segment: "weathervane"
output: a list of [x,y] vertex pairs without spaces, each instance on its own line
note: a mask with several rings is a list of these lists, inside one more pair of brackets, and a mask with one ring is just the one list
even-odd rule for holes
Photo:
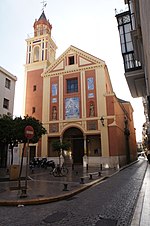
[[45,6],[46,8],[47,2],[44,0],[41,2],[43,4],[42,11],[44,11]]

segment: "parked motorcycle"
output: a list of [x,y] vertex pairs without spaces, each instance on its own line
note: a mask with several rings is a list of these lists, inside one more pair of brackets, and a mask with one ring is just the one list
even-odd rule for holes
[[30,161],[29,165],[31,169],[32,168],[38,167],[38,169],[41,165],[41,161],[43,161],[38,158],[34,158]]
[[55,162],[52,160],[47,160],[47,158],[41,158],[43,159],[35,158],[34,159],[30,161],[29,166],[32,171],[33,171],[33,170],[35,167],[40,168],[40,167],[45,169],[49,168],[50,170],[50,172],[51,170],[52,172],[55,167]]
[[47,158],[42,158],[40,165],[41,168],[47,168]]

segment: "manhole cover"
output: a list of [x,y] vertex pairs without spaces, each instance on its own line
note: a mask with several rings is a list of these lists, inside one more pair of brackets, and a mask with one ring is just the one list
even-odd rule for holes
[[117,224],[117,220],[107,219],[101,219],[97,221],[95,225],[96,226],[116,226]]
[[64,212],[57,212],[53,214],[46,217],[44,220],[45,223],[53,223],[57,222],[61,220],[65,217],[66,217],[66,214],[68,213]]

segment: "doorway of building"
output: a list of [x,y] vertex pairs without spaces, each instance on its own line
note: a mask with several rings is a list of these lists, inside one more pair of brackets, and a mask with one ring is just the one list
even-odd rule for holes
[[73,137],[72,142],[72,153],[73,163],[76,164],[82,164],[83,160],[84,150],[84,145],[83,138],[79,137]]
[[77,128],[73,127],[68,129],[64,132],[63,137],[64,140],[68,140],[71,144],[71,148],[73,164],[81,164],[83,163],[84,147],[84,143],[83,134],[81,130]]

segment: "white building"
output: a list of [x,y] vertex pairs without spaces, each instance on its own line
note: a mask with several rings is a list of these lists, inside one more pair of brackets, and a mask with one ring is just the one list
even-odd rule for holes
[[15,84],[17,80],[17,77],[13,75],[5,69],[0,66],[0,113],[1,115],[5,114],[9,114],[13,115],[14,100],[15,90]]
[[[13,75],[5,69],[0,66],[0,115],[6,114],[5,115],[9,114],[13,115],[14,102],[15,88],[15,84],[17,80],[17,77]],[[9,153],[7,150],[7,145],[6,147],[4,143],[3,145],[1,142],[0,147],[1,150],[0,155],[0,167],[6,167],[7,162]]]

